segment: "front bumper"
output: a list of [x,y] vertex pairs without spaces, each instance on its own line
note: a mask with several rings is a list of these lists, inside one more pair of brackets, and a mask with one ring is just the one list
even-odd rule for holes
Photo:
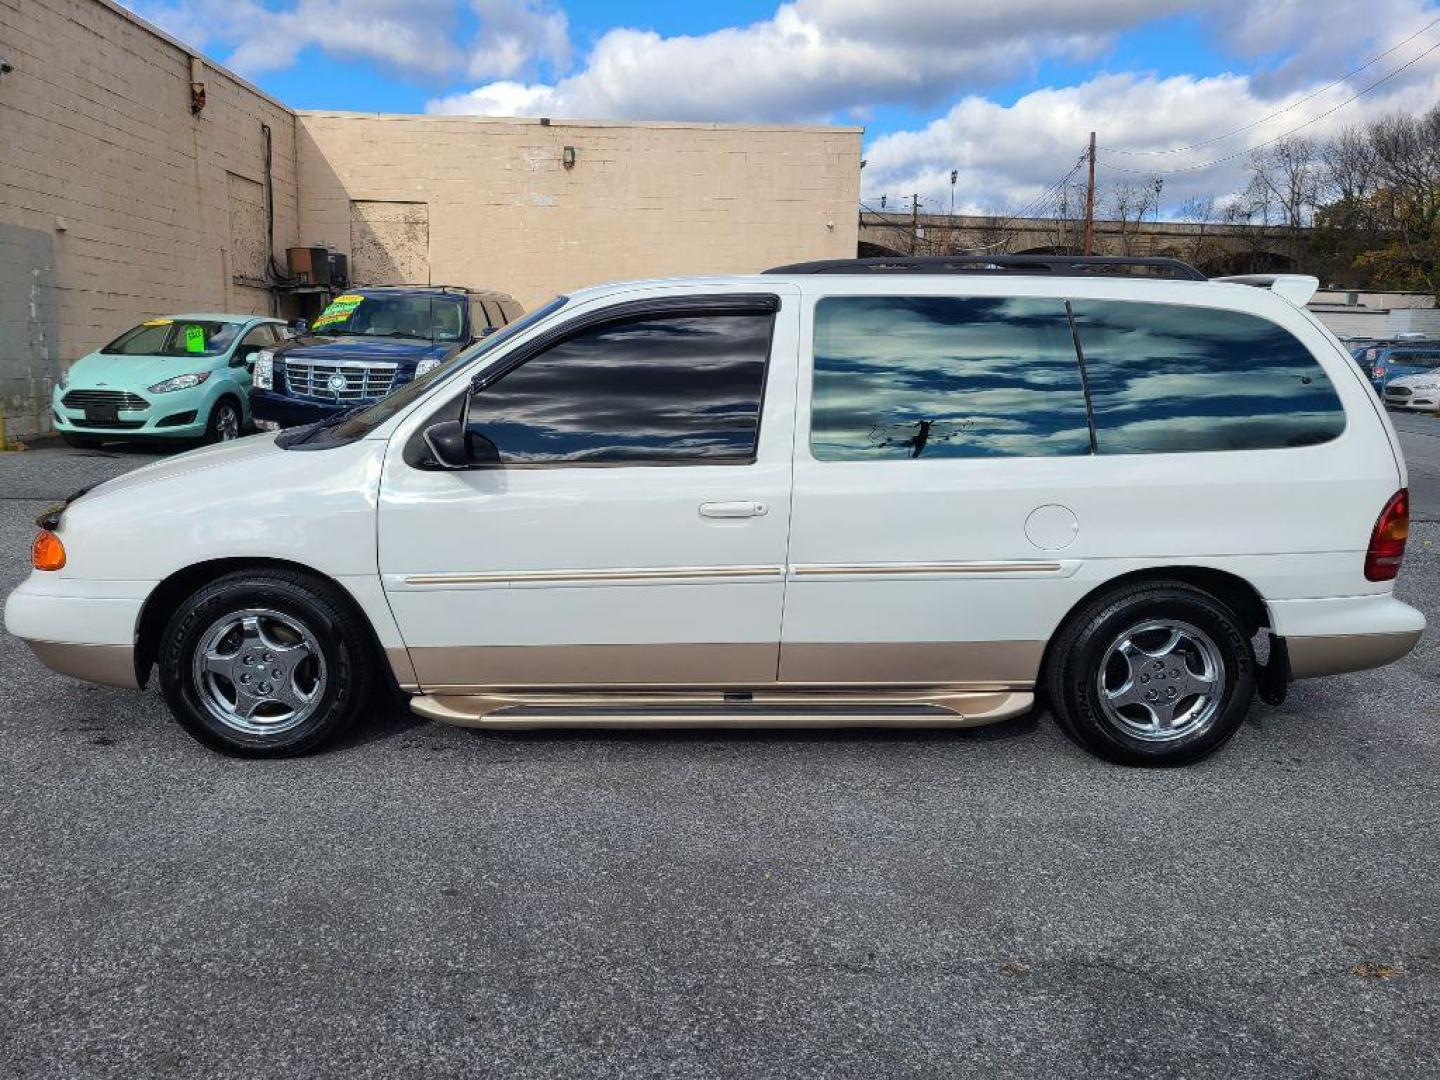
[[1440,410],[1440,394],[1433,392],[1423,392],[1403,397],[1396,397],[1388,394],[1383,398],[1386,408],[1402,411],[1424,412],[1428,413]]
[[[4,629],[25,641],[43,663],[59,673],[97,683],[138,689],[134,662],[135,629],[148,585],[140,582],[86,582],[35,572],[8,596],[4,609]],[[110,595],[81,595],[85,592],[102,592]]]
[[323,420],[367,402],[356,402],[348,401],[342,404],[330,403],[293,397],[270,390],[252,390],[250,404],[252,417],[257,421],[264,421],[278,425],[283,428],[303,425]]
[[202,386],[161,394],[133,394],[146,402],[144,409],[119,409],[115,423],[91,423],[86,421],[84,410],[63,405],[63,395],[78,387],[68,385],[64,391],[57,387],[52,396],[52,423],[58,431],[69,434],[112,439],[136,437],[185,439],[198,437],[205,433],[209,419],[207,390]]
[[1287,641],[1293,678],[1306,678],[1376,668],[1399,660],[1412,650],[1426,628],[1425,616],[1387,592],[1369,595],[1308,600],[1269,601],[1275,632]]

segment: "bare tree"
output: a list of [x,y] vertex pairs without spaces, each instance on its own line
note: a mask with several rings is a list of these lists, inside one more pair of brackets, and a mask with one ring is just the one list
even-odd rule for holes
[[1433,292],[1440,288],[1440,205],[1440,103],[1416,118],[1399,115],[1383,118],[1370,125],[1369,134],[1374,153],[1376,178],[1387,203],[1391,227],[1398,238],[1403,255],[1411,264],[1411,273]]
[[1102,202],[1112,220],[1118,223],[1121,254],[1129,256],[1138,254],[1140,227],[1146,216],[1157,210],[1162,181],[1158,177],[1148,180],[1124,182],[1114,186],[1104,193]]
[[1306,264],[1306,230],[1312,222],[1321,197],[1322,163],[1319,145],[1313,139],[1291,136],[1252,151],[1246,164],[1251,178],[1244,196],[1262,216],[1264,224],[1279,224],[1288,232],[1291,259],[1298,268]]
[[1177,220],[1189,228],[1182,256],[1193,265],[1202,267],[1221,257],[1224,251],[1213,234],[1222,214],[1213,195],[1192,195],[1183,201],[1177,214]]

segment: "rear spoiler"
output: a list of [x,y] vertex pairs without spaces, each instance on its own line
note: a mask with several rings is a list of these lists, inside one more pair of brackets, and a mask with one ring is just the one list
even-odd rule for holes
[[1302,307],[1314,296],[1320,285],[1318,278],[1306,275],[1290,274],[1249,274],[1212,278],[1213,281],[1247,285],[1268,289],[1298,307]]

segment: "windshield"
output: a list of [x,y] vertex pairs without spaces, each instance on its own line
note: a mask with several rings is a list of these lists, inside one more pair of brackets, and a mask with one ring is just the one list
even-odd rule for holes
[[186,357],[190,356],[215,356],[224,353],[235,340],[244,324],[200,319],[167,319],[149,320],[129,330],[100,350],[103,355]]
[[366,407],[307,428],[295,429],[295,436],[276,441],[283,447],[303,443],[319,446],[348,442],[363,438],[425,393],[428,387],[457,369],[501,345],[512,337],[560,310],[569,299],[564,296],[557,296],[546,304],[491,334],[471,348],[462,351],[441,364],[398,388],[389,395]]
[[309,328],[311,333],[324,336],[350,335],[404,338],[450,342],[458,341],[462,338],[464,309],[460,298],[422,295],[375,295],[347,294],[336,297]]

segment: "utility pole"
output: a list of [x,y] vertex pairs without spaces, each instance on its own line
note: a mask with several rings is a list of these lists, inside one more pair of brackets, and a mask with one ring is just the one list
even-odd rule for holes
[[912,214],[910,248],[910,253],[912,256],[916,254],[918,246],[919,235],[918,230],[918,211],[920,196],[916,193],[912,195]]
[[1084,225],[1083,255],[1088,256],[1093,254],[1096,142],[1096,132],[1090,131],[1088,154],[1088,178]]

